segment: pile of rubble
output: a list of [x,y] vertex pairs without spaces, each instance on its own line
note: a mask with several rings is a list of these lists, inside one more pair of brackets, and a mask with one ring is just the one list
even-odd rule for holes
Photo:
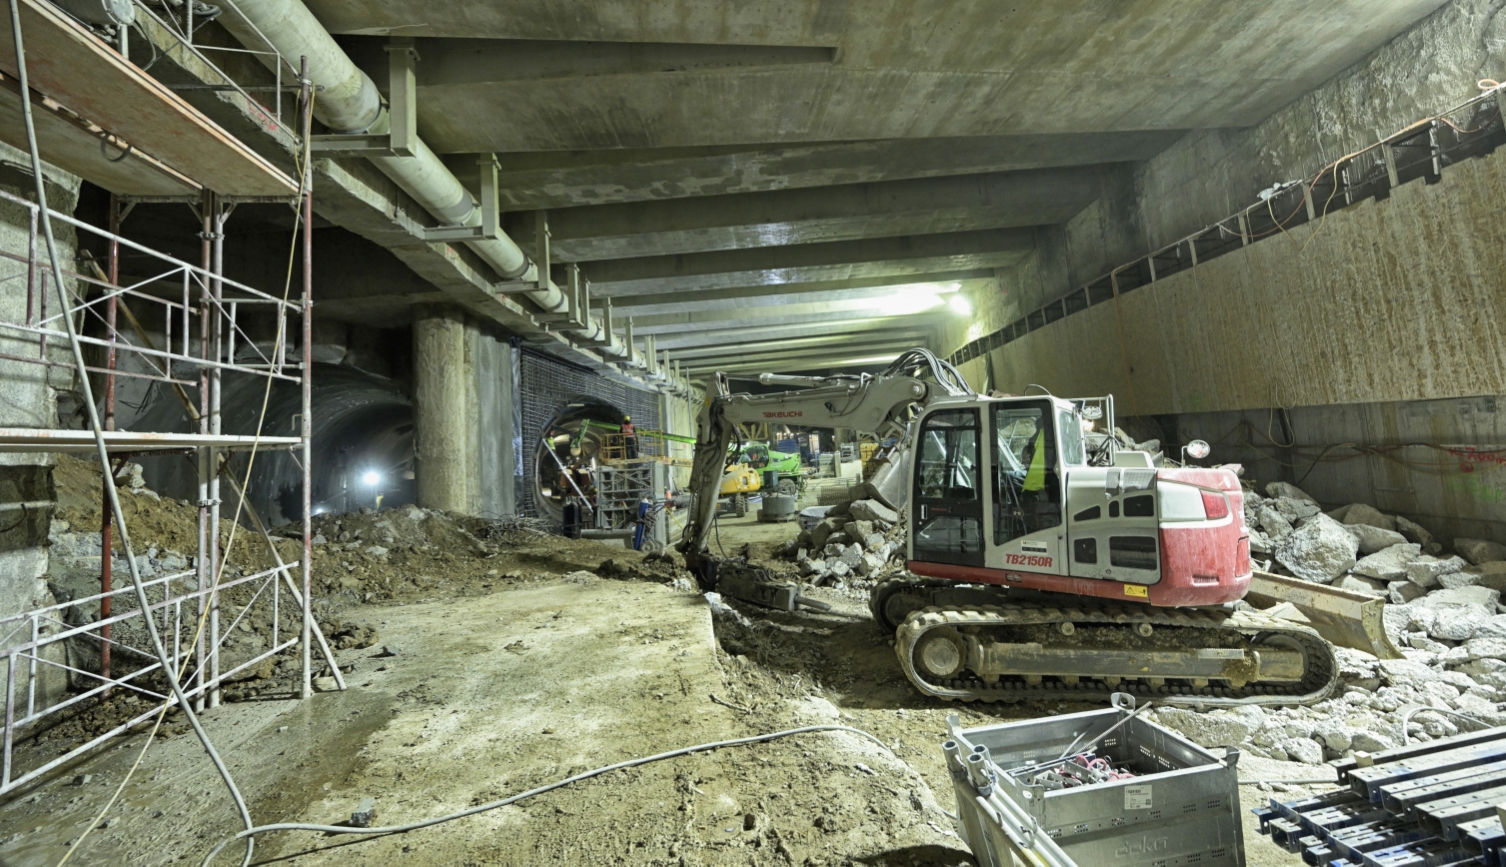
[[811,584],[839,586],[856,579],[877,580],[883,572],[903,566],[904,538],[903,515],[874,498],[868,485],[854,485],[848,501],[828,507],[819,523],[801,533],[795,541],[793,553],[800,572]]
[[1236,746],[1261,757],[1314,764],[1363,752],[1373,752],[1490,726],[1506,725],[1506,616],[1499,615],[1483,620],[1474,636],[1443,653],[1408,649],[1404,660],[1381,660],[1360,651],[1337,647],[1343,683],[1332,698],[1308,707],[1265,708],[1248,706],[1201,713],[1183,708],[1161,707],[1149,711],[1159,723],[1180,731],[1206,747]]
[[1244,509],[1255,555],[1273,556],[1276,569],[1302,579],[1387,598],[1384,627],[1405,658],[1385,661],[1360,651],[1337,647],[1342,684],[1333,697],[1310,707],[1270,709],[1247,707],[1200,713],[1172,707],[1155,710],[1158,720],[1207,746],[1236,745],[1259,756],[1315,764],[1361,751],[1372,752],[1489,725],[1506,725],[1506,610],[1500,606],[1501,591],[1506,588],[1506,546],[1483,540],[1455,538],[1453,556],[1420,525],[1360,503],[1325,512],[1308,494],[1287,483],[1267,485],[1265,498],[1247,489]]
[[1398,606],[1429,598],[1441,591],[1460,591],[1441,598],[1479,601],[1506,589],[1506,545],[1479,539],[1460,538],[1453,540],[1454,555],[1446,556],[1444,547],[1426,529],[1402,516],[1385,514],[1366,504],[1351,504],[1324,513],[1314,499],[1293,485],[1276,481],[1267,486],[1266,499],[1250,489],[1245,492],[1245,519],[1250,531],[1252,556],[1274,557],[1275,570],[1308,581],[1387,598]]

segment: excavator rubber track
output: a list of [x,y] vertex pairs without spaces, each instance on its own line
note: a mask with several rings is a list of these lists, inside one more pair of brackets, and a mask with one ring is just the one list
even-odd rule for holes
[[[1045,700],[1106,701],[1113,692],[1125,692],[1160,703],[1208,708],[1247,705],[1312,704],[1331,696],[1338,682],[1338,665],[1331,646],[1313,629],[1252,610],[1202,609],[1165,609],[1068,597],[1067,604],[1056,606],[1029,601],[947,607],[927,607],[910,614],[896,630],[896,651],[906,676],[924,693],[948,700],[998,702]],[[1283,671],[1278,679],[1260,679],[1267,659]],[[987,677],[977,674],[969,665],[984,669]],[[995,648],[989,658],[981,655],[989,647]]]

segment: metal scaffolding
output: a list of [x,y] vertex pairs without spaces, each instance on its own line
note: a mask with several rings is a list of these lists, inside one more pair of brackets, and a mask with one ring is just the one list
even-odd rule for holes
[[[131,203],[112,200],[110,232],[50,210],[50,220],[104,241],[110,252],[106,271],[64,272],[73,301],[67,310],[48,309],[50,271],[38,235],[41,207],[0,191],[0,201],[29,213],[30,232],[24,253],[0,249],[0,260],[22,265],[0,282],[25,281],[25,313],[22,321],[0,321],[7,350],[0,359],[70,369],[74,366],[53,356],[70,340],[64,317],[73,317],[78,341],[103,361],[86,369],[103,379],[104,437],[113,472],[132,455],[182,454],[194,460],[198,473],[199,544],[191,567],[144,581],[150,603],[143,613],[132,586],[116,587],[112,580],[112,523],[108,506],[102,510],[100,592],[0,618],[0,666],[4,666],[4,726],[0,757],[0,794],[26,783],[147,720],[178,700],[162,685],[161,662],[144,640],[142,617],[151,616],[162,631],[173,668],[185,669],[184,692],[197,709],[219,704],[222,684],[273,656],[301,647],[302,697],[310,695],[313,642],[343,689],[338,666],[311,613],[310,477],[311,277],[311,195],[290,201],[302,212],[303,281],[296,297],[279,297],[223,277],[222,245],[225,223],[235,202],[207,193],[196,203],[204,228],[203,261],[195,266],[123,238],[117,230]],[[223,574],[220,529],[223,478],[237,497],[244,495],[231,470],[232,454],[287,448],[302,468],[304,514],[301,556],[292,563],[281,557],[249,500],[242,507],[272,553],[273,567],[233,578]],[[222,378],[229,372],[299,385],[304,400],[299,436],[227,436],[221,426]],[[148,700],[143,710],[71,750],[25,767],[16,765],[16,745],[59,720],[59,714],[118,689]],[[114,431],[115,384],[122,375],[160,383],[175,391],[199,429],[194,433]],[[92,431],[0,428],[0,452],[95,453],[96,442]],[[227,638],[260,607],[270,614],[271,632],[265,648],[245,659],[227,652]],[[247,334],[253,318],[263,327],[272,322],[270,347]],[[122,248],[132,253],[132,281],[123,284],[118,270]],[[281,622],[291,599],[300,627],[289,635]],[[55,701],[46,693],[59,676],[70,685]],[[88,652],[89,665],[73,661],[80,649]],[[288,343],[299,339],[298,355],[289,358]]]

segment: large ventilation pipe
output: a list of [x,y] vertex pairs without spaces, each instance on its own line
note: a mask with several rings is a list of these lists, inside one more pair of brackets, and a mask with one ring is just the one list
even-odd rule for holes
[[[386,133],[391,119],[373,80],[356,66],[300,0],[237,0],[236,5],[246,20],[231,14],[219,19],[228,31],[253,51],[263,51],[269,42],[286,58],[308,57],[311,81],[322,88],[315,101],[315,114],[322,123],[340,133]],[[421,139],[414,138],[412,157],[370,156],[369,160],[445,225],[480,226],[483,217],[474,197]],[[527,279],[536,274],[536,266],[504,232],[498,239],[465,243],[505,279]],[[569,332],[585,341],[607,341],[605,351],[643,370],[653,365],[614,334],[605,333],[601,323],[593,323],[587,328]],[[547,314],[568,312],[568,300],[552,281],[546,281],[547,288],[521,293]],[[255,55],[270,68],[278,61],[264,53]]]

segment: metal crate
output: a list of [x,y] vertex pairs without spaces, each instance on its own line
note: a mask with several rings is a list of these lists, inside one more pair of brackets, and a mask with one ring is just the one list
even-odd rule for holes
[[[1115,694],[1110,709],[969,729],[960,728],[957,716],[948,717],[950,739],[943,744],[958,806],[957,831],[982,867],[1127,865],[1131,867],[1243,867],[1244,853],[1236,767],[1240,752],[1232,746],[1214,753],[1155,723],[1133,715],[1136,700],[1127,694]],[[1133,778],[1053,791],[1018,780],[1009,772],[1056,758],[1075,743],[1085,745],[1108,733],[1093,746],[1098,754],[1137,773]]]

